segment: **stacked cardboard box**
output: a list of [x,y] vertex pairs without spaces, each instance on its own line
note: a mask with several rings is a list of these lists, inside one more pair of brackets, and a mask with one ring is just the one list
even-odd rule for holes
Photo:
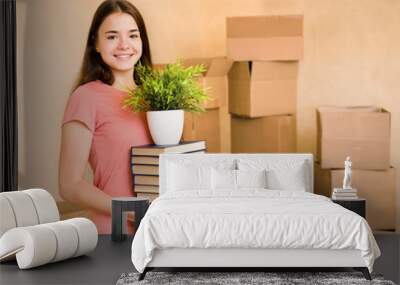
[[212,153],[221,151],[221,138],[220,109],[209,109],[204,113],[197,114],[189,113],[185,112],[185,118],[183,136],[184,140],[203,140],[207,142],[207,151]]
[[225,57],[216,57],[212,58],[195,58],[183,60],[183,64],[187,66],[199,64],[204,65],[206,70],[198,80],[201,85],[210,97],[203,107],[207,110],[199,114],[185,113],[185,119],[183,135],[183,140],[205,140],[207,143],[207,148],[208,152],[229,152],[230,148],[229,144],[226,140],[227,134],[229,134],[229,116],[227,104],[227,74],[232,64],[232,60]]
[[317,162],[315,166],[315,193],[331,197],[333,188],[342,188],[344,172],[344,160],[350,155],[352,162],[352,187],[357,189],[358,196],[366,199],[366,218],[373,230],[391,230],[395,228],[395,193],[396,173],[395,168],[390,167],[390,113],[383,109],[374,107],[322,107],[317,109],[317,124],[318,128],[317,151]]
[[227,19],[227,55],[235,61],[228,74],[229,90],[229,111],[232,115],[231,126],[231,142],[232,152],[296,152],[295,118],[297,99],[298,60],[302,59],[303,49],[303,17],[298,15],[290,15],[288,16],[271,16],[235,17]]
[[136,146],[131,148],[131,171],[133,179],[133,184],[136,195],[139,197],[147,198],[151,201],[158,197],[159,189],[159,156],[163,153],[204,153],[206,150],[206,143],[203,141],[186,141],[176,145],[164,146],[150,145]]
[[244,61],[253,60],[257,61],[294,60],[298,60],[302,58],[303,54],[303,16],[299,15],[283,15],[281,16],[260,16],[238,17],[231,17],[227,18],[227,49],[228,57],[236,61]]
[[252,117],[260,117],[273,115],[292,114],[296,112],[296,103],[298,67],[298,62],[270,61],[251,61],[247,62],[235,62],[232,67],[229,73],[229,109],[231,113],[241,116]]
[[248,119],[232,116],[231,127],[232,131],[231,135],[232,139],[232,151],[239,153],[255,153],[259,152],[272,153],[284,153],[293,152],[296,148],[296,139],[295,118],[291,115],[284,115],[280,116],[270,116],[252,119]]

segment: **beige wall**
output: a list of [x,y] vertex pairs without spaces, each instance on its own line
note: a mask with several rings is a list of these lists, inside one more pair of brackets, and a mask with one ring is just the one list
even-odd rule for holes
[[[225,16],[276,14],[304,14],[304,37],[305,53],[300,69],[298,103],[298,151],[303,152],[315,152],[316,138],[315,107],[322,104],[353,105],[377,104],[392,112],[392,164],[400,170],[400,114],[400,16],[400,0],[303,0],[160,0],[131,0],[141,11],[146,21],[155,62],[169,62],[177,58],[218,56],[225,55]],[[40,186],[50,190],[58,199],[57,180],[57,171],[60,125],[64,107],[80,64],[85,38],[92,15],[101,0],[17,0],[18,30],[18,46],[19,76],[24,79],[18,81],[19,101],[22,138],[21,147],[20,184],[22,188]],[[398,178],[398,205],[400,205],[400,172]]]

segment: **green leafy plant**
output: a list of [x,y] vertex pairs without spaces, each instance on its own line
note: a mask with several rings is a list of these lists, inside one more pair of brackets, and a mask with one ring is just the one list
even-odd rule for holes
[[128,94],[123,103],[124,107],[130,107],[133,111],[138,112],[170,110],[177,110],[181,109],[190,112],[200,112],[204,111],[203,103],[210,98],[196,80],[196,77],[200,76],[205,70],[204,65],[199,65],[184,67],[179,61],[173,64],[168,64],[162,69],[155,69],[142,65],[135,66],[135,72],[139,79],[139,85],[133,90],[129,90]]

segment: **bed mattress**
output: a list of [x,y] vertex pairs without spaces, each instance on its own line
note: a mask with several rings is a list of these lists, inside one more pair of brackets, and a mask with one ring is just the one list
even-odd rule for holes
[[240,191],[231,191],[227,190],[215,193],[192,191],[166,193],[153,202],[137,231],[132,244],[132,261],[136,269],[141,273],[153,257],[155,250],[176,248],[205,249],[241,248],[252,249],[308,249],[359,250],[366,266],[372,271],[374,260],[381,254],[368,224],[364,218],[332,202],[326,197],[306,192],[257,189],[244,189]]

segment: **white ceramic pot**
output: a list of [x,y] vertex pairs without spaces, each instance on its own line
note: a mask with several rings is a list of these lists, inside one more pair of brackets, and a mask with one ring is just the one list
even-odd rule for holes
[[183,110],[168,110],[166,111],[148,111],[146,114],[148,124],[151,136],[152,136],[153,140],[156,145],[169,145],[178,144],[181,138],[183,130],[184,118],[184,114]]

